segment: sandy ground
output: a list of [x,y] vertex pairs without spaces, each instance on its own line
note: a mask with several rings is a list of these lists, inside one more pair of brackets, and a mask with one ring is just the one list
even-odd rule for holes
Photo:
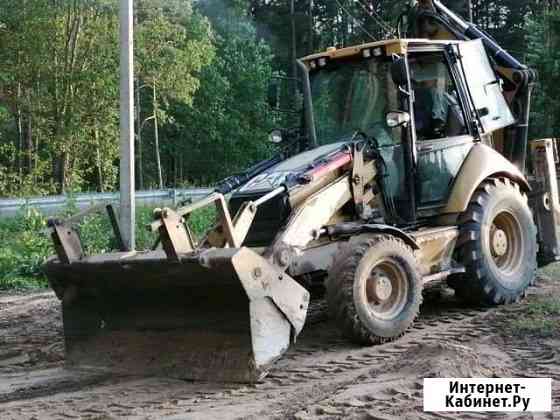
[[[47,292],[14,296],[0,295],[0,419],[71,419],[76,418],[101,419],[234,419],[354,419],[365,420],[486,418],[505,419],[560,419],[560,337],[544,339],[508,337],[504,325],[527,309],[527,301],[538,300],[545,296],[560,296],[560,283],[544,278],[538,288],[531,289],[528,299],[519,304],[492,309],[461,306],[449,293],[431,293],[425,300],[420,318],[410,332],[395,342],[368,348],[360,348],[346,342],[326,316],[325,304],[320,301],[313,303],[308,322],[299,341],[275,367],[267,378],[254,386],[206,384],[167,379],[111,375],[100,371],[70,370],[65,368],[59,304],[53,294]],[[422,413],[423,381],[424,377],[553,377],[553,413],[526,414]]]

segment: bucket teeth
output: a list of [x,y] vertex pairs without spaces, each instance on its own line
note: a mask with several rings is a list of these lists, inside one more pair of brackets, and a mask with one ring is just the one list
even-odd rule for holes
[[168,261],[162,253],[156,252],[125,258],[120,253],[86,259],[74,264],[62,264],[55,260],[49,262],[46,269],[50,282],[66,292],[61,294],[67,358],[70,365],[102,367],[121,372],[150,375],[160,375],[187,379],[226,382],[255,382],[265,375],[273,362],[280,358],[303,328],[309,300],[309,293],[290,277],[250,249],[210,249],[203,254],[204,267],[199,262],[201,256],[184,258],[174,263]]

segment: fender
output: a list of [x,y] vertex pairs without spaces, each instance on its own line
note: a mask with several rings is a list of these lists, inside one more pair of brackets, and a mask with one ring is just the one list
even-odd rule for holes
[[327,227],[325,232],[330,236],[351,236],[351,241],[358,235],[371,233],[374,234],[383,234],[395,236],[400,239],[413,249],[418,250],[419,246],[414,238],[404,231],[395,227],[381,224],[359,224],[348,223]]
[[519,184],[522,190],[526,192],[531,190],[529,183],[521,171],[498,152],[487,146],[479,143],[474,146],[465,160],[457,177],[453,186],[447,205],[442,214],[448,214],[461,213],[467,210],[470,201],[475,191],[482,182],[491,177],[502,176],[506,177]]

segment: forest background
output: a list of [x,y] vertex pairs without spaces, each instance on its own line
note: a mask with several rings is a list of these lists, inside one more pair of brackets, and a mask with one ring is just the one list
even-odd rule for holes
[[[409,2],[382,0],[136,0],[135,34],[136,84],[136,160],[138,189],[206,186],[259,160],[269,153],[266,134],[278,123],[266,102],[267,85],[273,75],[293,76],[293,59],[330,46],[340,47],[390,37],[397,18]],[[0,13],[0,197],[9,197],[92,191],[112,191],[118,188],[119,102],[118,0],[1,0]],[[533,108],[532,137],[550,137],[560,131],[560,14],[558,2],[538,0],[472,0],[474,21],[514,55],[538,70],[540,77]],[[464,16],[468,14],[466,0],[447,0],[446,4]]]
[[[273,76],[294,76],[294,58],[332,46],[340,47],[391,37],[396,20],[405,8],[407,1],[371,0],[135,0],[136,128],[137,189],[207,186],[258,161],[271,152],[266,139],[270,129],[287,122],[267,106],[268,85]],[[119,110],[118,0],[0,0],[0,198],[65,193],[70,199],[65,214],[75,213],[71,198],[75,192],[113,191],[118,189]],[[527,0],[472,0],[473,20],[515,56],[537,69],[540,75],[531,116],[531,138],[551,137],[560,132],[560,9],[557,1]],[[46,286],[42,265],[54,250],[46,232],[46,216],[27,206],[14,218],[0,218],[0,290]],[[107,252],[116,248],[107,217],[91,216],[78,227],[87,254]],[[152,218],[150,209],[139,207],[136,230],[138,250],[151,248],[156,238],[144,228]],[[214,215],[206,210],[189,220],[194,232],[201,233],[213,222]],[[446,0],[448,6],[467,17],[467,0]]]

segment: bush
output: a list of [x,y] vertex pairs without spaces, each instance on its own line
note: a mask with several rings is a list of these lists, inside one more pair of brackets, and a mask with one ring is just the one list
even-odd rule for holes
[[27,209],[23,214],[15,218],[0,221],[0,240],[3,245],[0,249],[0,289],[14,288],[45,287],[46,281],[41,270],[42,265],[48,257],[54,253],[53,246],[45,233],[46,227],[46,220],[37,210]]

